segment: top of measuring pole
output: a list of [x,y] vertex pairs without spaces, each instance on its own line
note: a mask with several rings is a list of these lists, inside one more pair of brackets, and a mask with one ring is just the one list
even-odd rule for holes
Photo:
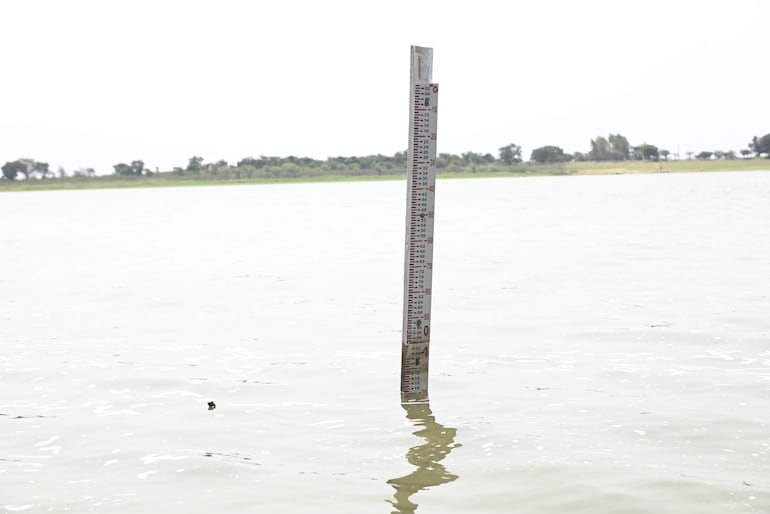
[[426,84],[432,82],[432,71],[433,49],[428,47],[421,47],[412,45],[411,50],[412,63],[411,70],[411,82],[413,85],[418,84]]

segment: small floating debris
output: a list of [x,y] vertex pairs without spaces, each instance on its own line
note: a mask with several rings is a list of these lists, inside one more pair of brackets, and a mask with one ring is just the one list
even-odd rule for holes
[[209,401],[208,404],[208,410],[210,411],[215,409],[216,408],[216,404],[212,401]]
[[234,462],[239,462],[245,464],[256,466],[260,466],[261,464],[253,460],[251,456],[241,454],[236,452],[232,453],[214,452],[208,451],[202,454],[204,457],[213,458]]

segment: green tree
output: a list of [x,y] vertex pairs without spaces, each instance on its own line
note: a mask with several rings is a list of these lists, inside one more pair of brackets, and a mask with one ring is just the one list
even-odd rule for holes
[[404,151],[395,153],[393,157],[392,158],[392,162],[397,166],[404,166],[406,165],[407,157],[407,152],[405,149]]
[[145,171],[144,165],[143,161],[139,160],[135,160],[131,162],[131,167],[133,174],[138,175],[142,175]]
[[484,155],[479,153],[473,152],[466,152],[462,154],[462,158],[463,164],[468,165],[477,165],[484,164],[488,162]]
[[541,163],[557,163],[570,161],[572,157],[568,154],[565,154],[562,148],[556,146],[548,145],[533,150],[531,154],[531,160]]
[[512,165],[521,162],[521,154],[522,150],[520,146],[513,143],[511,143],[499,149],[500,160],[506,165]]
[[605,138],[600,136],[590,141],[591,149],[588,154],[590,160],[595,161],[607,161],[612,159],[610,142]]
[[443,153],[438,153],[436,167],[441,169],[453,167],[454,168],[460,167],[463,163],[461,158],[455,154]]
[[192,172],[200,172],[203,168],[203,157],[198,156],[194,156],[189,159],[188,164],[185,171]]
[[760,156],[759,139],[757,136],[754,136],[751,142],[749,142],[748,146],[751,151],[755,154],[755,158],[756,157]]
[[129,165],[125,163],[120,163],[113,165],[115,174],[127,176],[133,174],[134,172],[133,168]]
[[644,143],[634,148],[634,155],[637,160],[652,160],[657,161],[659,158],[659,153],[658,148],[654,145]]
[[25,179],[29,179],[32,176],[37,175],[39,178],[44,179],[53,175],[49,167],[49,164],[44,162],[38,162],[33,159],[28,158],[24,158],[6,163],[3,167],[3,177],[10,180],[14,180],[19,174],[24,175]]
[[713,152],[709,151],[702,151],[695,155],[696,159],[703,160],[710,160],[713,154]]
[[2,166],[2,170],[3,178],[9,180],[15,180],[18,175],[27,173],[27,169],[25,164],[19,160],[7,162]]
[[289,162],[281,164],[279,173],[281,177],[296,178],[300,176],[301,170],[299,166],[295,163]]
[[[73,171],[73,176],[76,177],[94,177],[95,175],[95,170],[92,168],[85,168],[81,167]],[[116,172],[117,174],[117,169]]]
[[16,160],[24,166],[19,171],[24,175],[25,179],[28,179],[30,175],[34,170],[35,163],[34,159],[26,158]]
[[751,143],[749,143],[749,148],[754,152],[757,157],[761,156],[762,154],[766,154],[769,159],[770,157],[770,133],[760,137],[754,136]]
[[630,146],[628,140],[623,136],[619,134],[609,134],[608,139],[601,136],[591,140],[591,149],[586,156],[590,160],[596,161],[625,160],[629,158]]
[[252,157],[247,157],[242,159],[236,163],[236,167],[239,168],[247,166],[252,166],[255,168],[263,167],[264,163],[259,160]]
[[45,162],[41,162],[31,161],[30,173],[38,175],[42,180],[53,174],[49,168],[49,164]]
[[625,160],[629,158],[630,154],[630,145],[627,138],[619,134],[610,134],[608,139],[611,149],[611,153],[614,160]]
[[664,149],[659,151],[660,156],[665,160],[668,161],[668,158],[670,154],[670,151]]

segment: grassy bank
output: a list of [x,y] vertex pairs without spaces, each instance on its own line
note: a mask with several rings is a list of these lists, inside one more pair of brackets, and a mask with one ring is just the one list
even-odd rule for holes
[[86,178],[67,178],[35,180],[0,181],[0,191],[69,190],[78,189],[160,188],[167,187],[214,186],[262,184],[301,183],[394,180],[403,179],[405,174],[381,175],[357,175],[353,176],[329,175],[306,177],[251,178],[233,179],[224,179],[207,176],[194,177],[190,176],[178,176],[171,173],[157,173],[137,177],[109,176]]
[[695,160],[669,161],[652,162],[648,161],[590,162],[573,162],[553,164],[537,164],[527,163],[503,168],[497,167],[480,167],[475,170],[466,170],[444,173],[447,176],[498,176],[502,175],[517,176],[548,175],[593,175],[659,173],[713,172],[752,171],[770,171],[770,159],[748,159],[742,160],[699,161]]
[[[694,160],[650,162],[644,161],[601,162],[574,162],[554,164],[543,164],[523,163],[512,166],[504,166],[497,164],[464,168],[438,169],[438,178],[510,177],[565,175],[588,175],[701,172],[770,170],[770,159],[738,159],[734,160],[704,161]],[[378,174],[374,171],[368,172],[364,170],[354,175],[323,175],[273,178],[269,177],[233,179],[207,175],[179,175],[171,173],[158,173],[136,177],[129,177],[113,175],[89,178],[77,177],[37,180],[0,180],[0,192],[13,191],[91,189],[118,188],[204,186],[223,185],[298,183],[389,180],[404,180],[405,173]]]
[[608,162],[575,162],[566,164],[567,173],[580,175],[603,174],[657,173],[666,172],[703,172],[726,171],[751,171],[770,170],[770,159],[737,159],[735,160],[716,160],[712,161],[690,160],[652,162],[640,161]]

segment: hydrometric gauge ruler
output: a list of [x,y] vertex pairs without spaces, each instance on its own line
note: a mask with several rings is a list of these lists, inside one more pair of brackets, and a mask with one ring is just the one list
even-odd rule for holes
[[435,184],[438,85],[432,82],[432,48],[411,46],[409,142],[407,160],[407,192],[403,321],[401,383],[401,402],[428,401],[428,369],[431,320]]

